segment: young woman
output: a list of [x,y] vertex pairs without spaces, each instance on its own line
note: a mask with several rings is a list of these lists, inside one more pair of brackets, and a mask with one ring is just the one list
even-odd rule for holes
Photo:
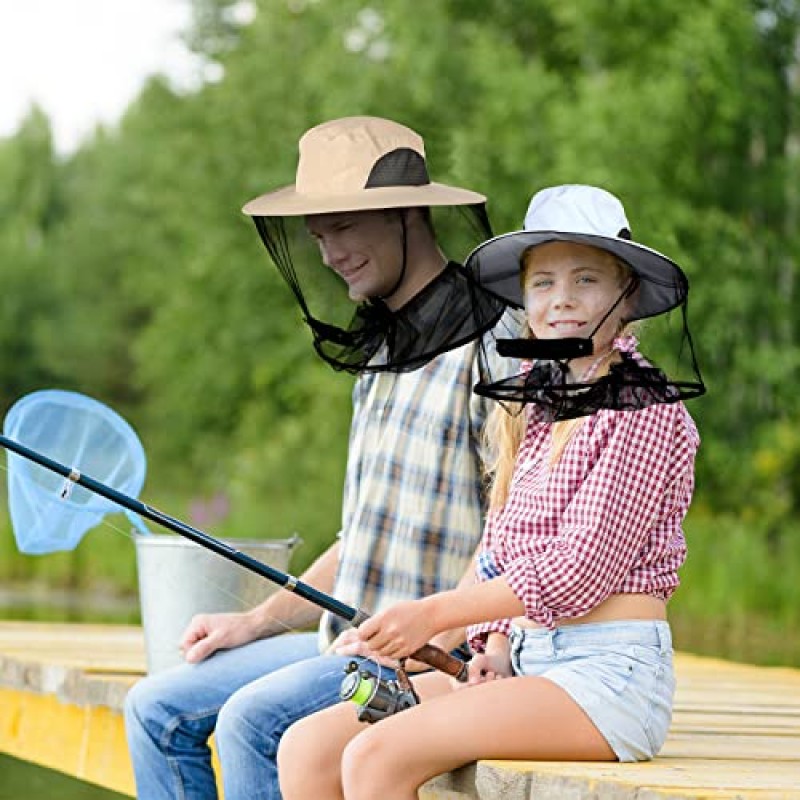
[[[570,186],[547,189],[533,198],[524,230],[493,239],[478,248],[468,263],[478,280],[513,303],[523,300],[532,342],[546,351],[554,339],[591,340],[591,345],[545,371],[536,363],[516,383],[524,412],[513,416],[499,404],[488,432],[494,453],[490,508],[473,585],[397,605],[371,618],[357,630],[364,647],[377,656],[395,659],[410,654],[441,631],[468,625],[473,652],[467,685],[457,686],[444,674],[429,673],[413,679],[422,703],[370,726],[357,720],[352,703],[331,708],[295,724],[282,739],[278,759],[283,798],[411,799],[427,779],[478,759],[612,760],[631,761],[653,758],[663,744],[670,722],[674,682],[666,602],[678,584],[677,571],[686,556],[681,526],[691,500],[698,435],[676,387],[638,354],[627,326],[633,320],[662,313],[685,303],[688,285],[682,271],[669,259],[630,240],[623,208],[616,198],[594,187]],[[595,409],[571,401],[591,395]],[[664,378],[659,390],[651,389],[655,372]],[[509,263],[517,265],[517,279],[509,281]],[[629,391],[640,372],[642,391]],[[309,752],[314,753],[314,770],[307,769]]]

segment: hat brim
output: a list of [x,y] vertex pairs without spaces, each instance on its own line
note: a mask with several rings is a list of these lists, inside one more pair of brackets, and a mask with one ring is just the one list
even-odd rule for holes
[[498,236],[478,246],[467,259],[466,268],[478,283],[515,307],[522,308],[524,303],[520,274],[520,259],[526,249],[552,242],[566,242],[592,246],[610,253],[625,262],[640,278],[635,304],[626,317],[629,321],[651,317],[672,310],[684,302],[688,293],[688,280],[679,266],[665,255],[643,245],[627,240],[596,235],[553,231],[517,231]]
[[314,195],[298,193],[293,185],[256,197],[245,205],[241,211],[251,216],[297,216],[340,212],[412,207],[473,205],[486,203],[486,197],[476,192],[438,183],[431,183],[417,186],[398,186],[366,188],[356,193],[346,194]]

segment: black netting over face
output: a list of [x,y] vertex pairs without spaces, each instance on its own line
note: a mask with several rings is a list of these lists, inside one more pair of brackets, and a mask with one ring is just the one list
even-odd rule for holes
[[[509,413],[518,413],[524,404],[536,404],[544,413],[544,419],[552,422],[590,415],[602,409],[623,411],[639,409],[660,403],[672,403],[704,395],[706,389],[700,373],[686,319],[685,304],[680,310],[639,324],[635,335],[627,330],[614,341],[613,349],[594,354],[592,339],[537,340],[499,337],[495,342],[495,348],[500,357],[481,359],[481,379],[474,389],[476,393],[500,401]],[[639,350],[639,337],[646,344],[648,353],[656,354],[653,361]]]
[[[457,261],[449,261],[441,273],[398,309],[392,309],[380,298],[353,301],[345,280],[323,264],[319,249],[307,230],[305,218],[299,217],[254,217],[257,229],[271,257],[296,298],[304,320],[311,330],[315,351],[334,368],[353,373],[381,371],[403,372],[419,368],[436,356],[480,336],[497,322],[506,307],[504,301],[479,286]],[[462,255],[491,234],[484,206],[431,208],[431,221],[440,249],[450,257]],[[381,244],[385,258],[399,265],[398,286],[408,272],[406,230],[395,229],[387,241]],[[403,214],[401,210],[386,213]]]

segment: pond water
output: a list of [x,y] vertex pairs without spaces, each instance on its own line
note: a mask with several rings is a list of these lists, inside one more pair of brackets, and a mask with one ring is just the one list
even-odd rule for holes
[[121,596],[107,590],[78,591],[28,585],[17,587],[0,587],[0,619],[52,622],[78,622],[116,624],[138,624],[140,620],[138,597]]

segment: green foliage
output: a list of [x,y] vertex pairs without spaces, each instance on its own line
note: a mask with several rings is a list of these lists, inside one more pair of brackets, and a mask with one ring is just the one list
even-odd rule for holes
[[53,300],[49,285],[42,277],[47,273],[46,239],[57,210],[58,170],[53,160],[49,122],[41,111],[34,109],[23,122],[15,138],[0,142],[0,351],[3,355],[0,365],[0,403],[4,410],[22,394],[36,387],[45,374],[34,345],[33,331],[52,309]]
[[[159,78],[150,81],[115,130],[101,130],[71,158],[55,159],[45,116],[34,110],[15,136],[0,142],[0,397],[4,406],[31,389],[59,385],[93,395],[124,412],[142,434],[151,464],[149,488],[181,497],[180,505],[222,491],[233,502],[230,516],[219,524],[226,535],[303,535],[302,565],[330,541],[338,525],[351,381],[318,362],[292,298],[239,208],[253,196],[293,181],[298,136],[314,123],[346,114],[380,114],[401,120],[424,133],[433,179],[485,191],[496,231],[518,228],[531,193],[546,185],[565,182],[599,183],[623,197],[637,238],[672,255],[692,280],[690,321],[710,394],[690,406],[703,435],[689,569],[705,576],[701,593],[689,578],[678,600],[694,615],[707,598],[718,615],[750,611],[780,616],[798,598],[769,580],[770,570],[798,563],[794,534],[800,505],[797,376],[800,359],[796,318],[800,216],[800,169],[797,48],[800,6],[783,0],[581,0],[449,0],[421,5],[413,0],[261,0],[252,24],[239,25],[233,0],[195,0],[195,23],[186,36],[197,54],[224,71],[222,80],[181,94]],[[68,580],[76,564],[54,558],[53,579]],[[724,547],[709,531],[726,530]]]
[[780,535],[776,536],[770,521],[752,515],[712,514],[700,503],[690,512],[686,528],[689,556],[681,572],[681,585],[670,604],[670,618],[675,628],[676,647],[759,663],[776,664],[800,664],[800,641],[793,634],[800,620],[800,526],[796,514],[791,523],[782,518]]

